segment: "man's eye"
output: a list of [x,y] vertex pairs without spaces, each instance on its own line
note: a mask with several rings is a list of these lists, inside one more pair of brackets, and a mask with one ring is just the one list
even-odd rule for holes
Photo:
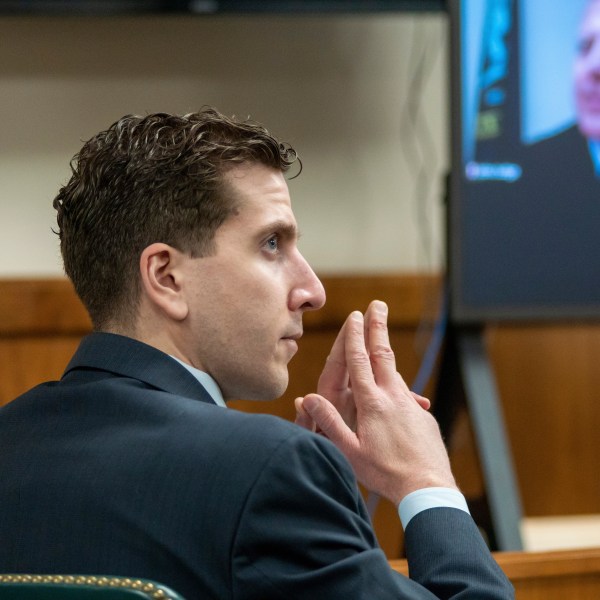
[[277,236],[273,236],[267,240],[266,245],[267,249],[271,251],[277,251],[278,249],[278,238]]
[[584,55],[588,54],[592,47],[594,42],[593,38],[585,38],[581,40],[580,40],[578,44],[578,52],[580,55]]

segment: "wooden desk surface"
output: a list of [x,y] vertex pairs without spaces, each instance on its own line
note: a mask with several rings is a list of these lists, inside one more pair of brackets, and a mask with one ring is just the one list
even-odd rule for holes
[[[596,600],[600,598],[600,548],[548,552],[506,552],[494,553],[495,558],[515,587],[517,600]],[[406,560],[391,560],[390,566],[405,575],[409,574]]]

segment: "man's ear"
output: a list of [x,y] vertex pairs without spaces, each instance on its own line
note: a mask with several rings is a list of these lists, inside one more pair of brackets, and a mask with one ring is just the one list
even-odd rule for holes
[[143,293],[153,306],[163,312],[172,319],[179,321],[185,319],[188,313],[188,305],[182,290],[183,274],[182,269],[185,257],[180,251],[164,243],[154,243],[144,249],[140,257],[140,266],[141,284]]

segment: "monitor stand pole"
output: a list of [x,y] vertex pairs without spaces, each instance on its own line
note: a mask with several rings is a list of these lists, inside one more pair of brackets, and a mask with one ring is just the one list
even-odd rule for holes
[[520,531],[520,523],[522,514],[519,491],[515,476],[493,371],[488,358],[483,337],[483,326],[466,327],[449,324],[441,361],[433,411],[440,424],[445,440],[451,440],[452,428],[456,415],[461,408],[466,407],[473,429],[484,481],[485,493],[481,515],[475,502],[468,501],[475,520],[487,535],[491,550],[514,551],[523,549]]

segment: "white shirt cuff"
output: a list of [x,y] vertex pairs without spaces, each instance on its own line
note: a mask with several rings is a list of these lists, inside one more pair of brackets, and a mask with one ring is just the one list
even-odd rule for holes
[[398,508],[399,514],[402,524],[404,530],[412,518],[421,512],[428,509],[441,507],[454,508],[461,510],[470,514],[465,497],[457,490],[451,488],[435,487],[431,487],[418,490],[407,495],[401,502]]

